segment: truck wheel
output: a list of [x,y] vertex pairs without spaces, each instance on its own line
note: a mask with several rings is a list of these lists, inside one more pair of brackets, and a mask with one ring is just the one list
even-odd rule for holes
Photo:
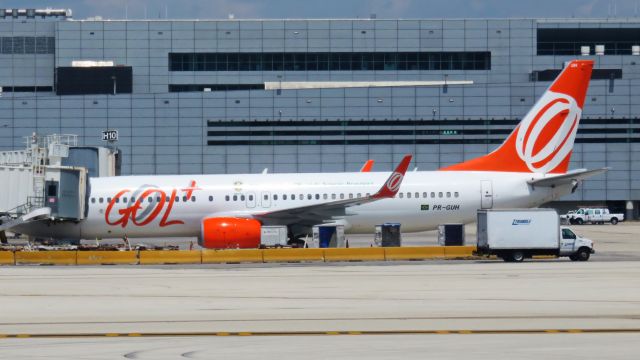
[[618,219],[614,217],[615,218],[611,218],[611,223],[612,225],[616,225],[618,223]]
[[573,255],[576,259],[578,261],[585,261],[589,260],[590,256],[590,249],[584,247],[582,248],[581,248]]
[[514,262],[522,262],[524,259],[524,253],[521,251],[512,251],[510,255],[510,260]]
[[584,223],[583,219],[579,218],[575,220],[575,223],[578,225],[583,225]]

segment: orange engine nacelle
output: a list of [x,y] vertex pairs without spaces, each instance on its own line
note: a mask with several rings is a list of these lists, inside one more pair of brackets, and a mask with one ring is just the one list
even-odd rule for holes
[[261,225],[259,221],[252,219],[225,217],[216,217],[212,218],[206,218],[202,221],[201,230],[200,245],[205,248],[213,249],[248,248],[259,248],[261,235]]

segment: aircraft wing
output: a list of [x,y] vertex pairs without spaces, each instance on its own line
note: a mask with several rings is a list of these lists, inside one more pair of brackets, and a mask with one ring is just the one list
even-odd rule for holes
[[552,176],[531,180],[527,182],[534,186],[548,187],[552,187],[561,185],[574,184],[589,177],[607,172],[611,168],[602,168],[593,170],[581,169],[575,170],[562,175]]
[[252,216],[266,224],[277,225],[285,225],[296,223],[317,224],[336,216],[344,216],[348,207],[364,204],[387,198],[393,198],[399,190],[401,184],[412,157],[411,155],[406,155],[402,160],[398,166],[376,193],[364,196],[345,199],[298,207],[272,211],[268,211],[257,213],[253,213]]

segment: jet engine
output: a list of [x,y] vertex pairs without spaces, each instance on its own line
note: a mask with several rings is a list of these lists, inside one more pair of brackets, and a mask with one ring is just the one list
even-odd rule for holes
[[199,243],[202,247],[210,249],[225,249],[248,248],[257,248],[260,246],[261,234],[261,225],[259,221],[253,219],[225,217],[204,218],[201,225],[201,235],[199,239]]

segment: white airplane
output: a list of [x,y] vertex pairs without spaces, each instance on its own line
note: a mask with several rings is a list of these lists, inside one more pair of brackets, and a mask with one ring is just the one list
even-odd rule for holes
[[404,232],[414,232],[432,229],[443,223],[474,221],[478,209],[535,207],[574,191],[582,179],[605,171],[607,169],[567,171],[574,142],[593,66],[591,60],[575,60],[570,62],[500,147],[487,155],[435,171],[406,172],[412,156],[406,155],[393,173],[371,172],[368,164],[361,172],[339,173],[192,175],[152,176],[125,176],[89,179],[88,208],[85,219],[78,222],[39,220],[16,226],[11,230],[35,237],[77,239],[128,237],[197,237],[202,246],[208,248],[255,248],[259,246],[261,225],[287,225],[293,240],[308,233],[313,225],[325,223],[343,224],[346,233],[372,233],[376,224],[387,222],[399,222]]

